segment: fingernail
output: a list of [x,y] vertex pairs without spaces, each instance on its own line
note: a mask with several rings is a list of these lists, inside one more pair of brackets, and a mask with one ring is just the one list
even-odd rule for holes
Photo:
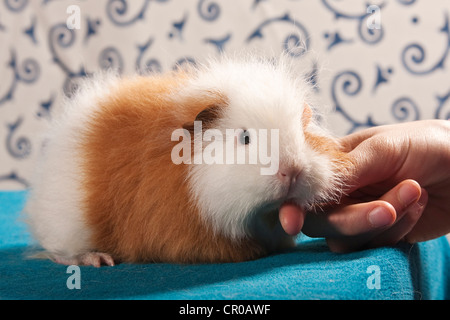
[[393,218],[391,212],[389,212],[386,208],[382,207],[377,207],[370,211],[368,215],[368,219],[373,228],[378,228],[383,227],[388,225],[392,223]]
[[428,199],[428,194],[423,190],[421,195],[418,201],[412,205],[408,207],[408,212],[410,212],[416,214],[421,214],[423,211]]
[[417,200],[420,194],[419,195],[418,189],[410,185],[404,185],[399,189],[398,194],[399,199],[402,203],[405,208]]

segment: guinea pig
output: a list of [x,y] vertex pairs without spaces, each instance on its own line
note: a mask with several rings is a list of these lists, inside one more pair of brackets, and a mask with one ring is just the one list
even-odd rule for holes
[[338,199],[342,189],[342,176],[345,171],[347,158],[337,140],[318,123],[312,100],[312,88],[306,79],[298,76],[288,58],[270,59],[248,56],[239,58],[220,57],[196,66],[162,74],[120,76],[106,72],[85,80],[71,97],[66,99],[59,113],[52,116],[31,186],[25,212],[30,231],[48,257],[57,263],[100,266],[118,263],[205,263],[236,262],[255,259],[288,249],[295,245],[295,239],[283,231],[278,216],[278,210],[283,203],[293,203],[306,209]]

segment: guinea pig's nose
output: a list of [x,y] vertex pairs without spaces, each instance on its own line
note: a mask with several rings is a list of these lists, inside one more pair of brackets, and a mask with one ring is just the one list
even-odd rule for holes
[[294,184],[300,177],[301,173],[301,169],[293,167],[283,168],[281,167],[277,173],[277,177],[284,183]]

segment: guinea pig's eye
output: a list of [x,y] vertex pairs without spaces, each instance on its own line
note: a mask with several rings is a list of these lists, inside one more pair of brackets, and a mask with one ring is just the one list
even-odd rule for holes
[[239,140],[241,144],[246,145],[250,143],[250,135],[249,131],[245,130],[244,130],[240,133],[239,138]]

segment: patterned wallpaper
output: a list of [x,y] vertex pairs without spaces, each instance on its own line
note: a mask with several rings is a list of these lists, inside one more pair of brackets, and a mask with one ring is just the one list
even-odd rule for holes
[[114,68],[123,74],[146,71],[163,72],[185,63],[196,63],[210,56],[243,49],[259,50],[267,55],[275,55],[286,50],[302,65],[306,75],[316,84],[316,91],[319,101],[332,109],[327,123],[335,134],[342,135],[369,126],[431,118],[450,119],[450,0],[389,0],[368,2],[359,0],[130,0],[0,0],[0,189],[26,189],[40,143],[39,134],[50,117],[50,112],[60,107],[62,95],[70,95],[80,79],[100,69]]

